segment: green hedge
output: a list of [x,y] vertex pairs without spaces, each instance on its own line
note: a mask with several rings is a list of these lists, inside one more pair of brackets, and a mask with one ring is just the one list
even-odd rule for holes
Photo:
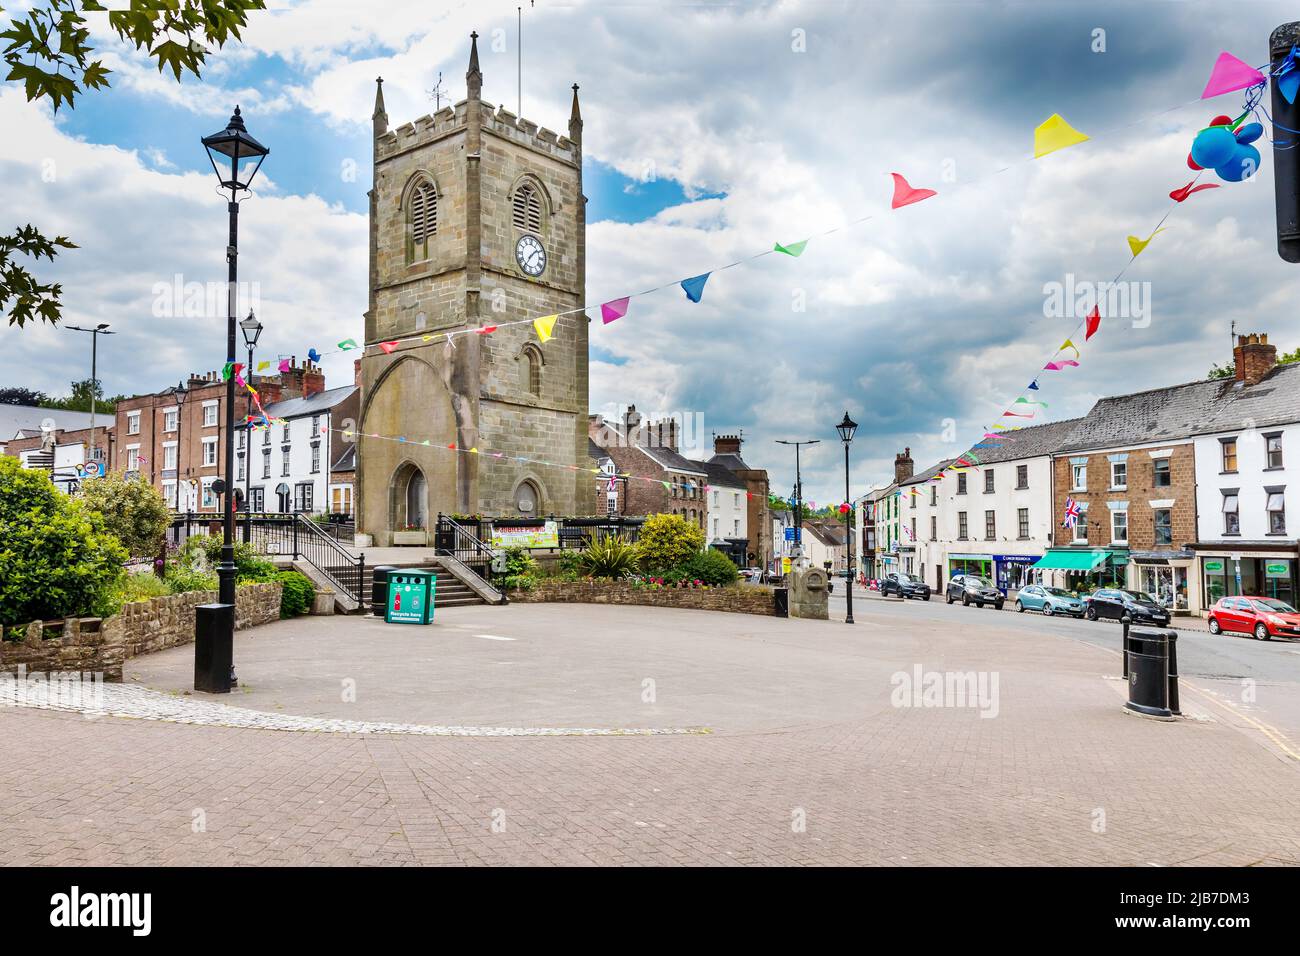
[[277,573],[276,578],[283,586],[282,593],[281,611],[280,615],[282,619],[305,615],[311,610],[315,596],[315,586],[311,580],[298,571],[282,571]]

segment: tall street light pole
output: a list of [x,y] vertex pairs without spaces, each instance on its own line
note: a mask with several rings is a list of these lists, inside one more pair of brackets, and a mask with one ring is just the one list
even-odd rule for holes
[[[92,371],[90,391],[91,395],[91,428],[90,445],[88,459],[93,461],[95,457],[97,448],[96,441],[96,412],[98,387],[97,370],[97,339],[99,334],[117,334],[109,330],[109,324],[101,323],[94,328],[88,328],[72,326],[64,326],[70,330],[89,332],[92,336]],[[109,464],[106,459],[105,468]]]
[[795,495],[796,499],[795,514],[795,544],[792,555],[797,559],[801,559],[803,554],[802,547],[802,489],[800,463],[800,450],[801,446],[820,443],[820,440],[793,441],[789,440],[776,440],[776,443],[795,447],[796,453],[796,472]]
[[[234,553],[234,424],[235,385],[232,366],[236,359],[238,224],[240,192],[247,192],[269,150],[249,134],[237,106],[226,128],[201,139],[222,189],[229,190],[228,215],[229,230],[226,256],[228,267],[227,324],[227,364],[224,443],[225,461],[223,488],[223,545],[217,570],[219,581],[219,603],[208,619],[206,631],[208,638],[201,649],[196,638],[196,689],[228,693],[234,682],[233,651],[234,612],[236,593]],[[226,661],[230,661],[228,677],[223,681],[219,673]]]
[[846,505],[845,516],[847,557],[846,576],[846,596],[847,608],[846,623],[853,624],[852,593],[852,582],[854,566],[854,556],[852,526],[851,526],[853,511],[850,495],[850,478],[849,447],[852,441],[858,424],[853,422],[846,410],[843,420],[836,427],[844,446],[845,466],[845,499]]
[[[244,460],[245,482],[244,493],[245,519],[243,531],[243,541],[248,544],[251,540],[251,430],[247,424],[242,433],[245,449]],[[246,369],[249,383],[252,383],[253,356],[255,348],[263,328],[251,309],[248,316],[239,323],[247,348],[247,364]]]

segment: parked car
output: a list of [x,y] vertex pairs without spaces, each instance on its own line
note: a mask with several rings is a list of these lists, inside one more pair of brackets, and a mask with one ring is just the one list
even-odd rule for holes
[[1246,596],[1221,598],[1208,612],[1208,626],[1211,633],[1216,635],[1225,631],[1252,634],[1256,640],[1269,640],[1273,637],[1300,637],[1300,612],[1285,602],[1270,598]]
[[739,573],[744,580],[749,581],[761,582],[763,580],[764,572],[761,568],[743,568]]
[[1126,614],[1134,624],[1149,624],[1163,627],[1168,625],[1170,620],[1169,612],[1146,592],[1113,588],[1102,588],[1085,598],[1085,617],[1094,621],[1101,619],[1121,620]]
[[973,603],[982,608],[985,604],[989,604],[999,610],[1004,606],[1005,597],[1000,591],[986,580],[975,575],[957,574],[950,578],[945,592],[947,604],[951,604],[958,599],[965,607]]
[[1027,610],[1038,610],[1047,616],[1062,613],[1081,618],[1086,610],[1085,602],[1071,592],[1058,588],[1039,585],[1028,585],[1019,591],[1017,597],[1017,610],[1022,613]]
[[881,579],[879,589],[882,596],[888,596],[892,593],[904,598],[911,598],[929,601],[931,596],[931,589],[923,580],[904,572],[889,572]]

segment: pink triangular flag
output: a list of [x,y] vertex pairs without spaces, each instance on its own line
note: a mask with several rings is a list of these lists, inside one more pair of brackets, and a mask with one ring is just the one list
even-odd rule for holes
[[1239,90],[1264,82],[1265,78],[1260,71],[1227,52],[1222,52],[1215,64],[1210,78],[1201,96],[1204,99]]
[[1066,359],[1058,362],[1054,361],[1049,362],[1044,366],[1044,370],[1049,370],[1058,371],[1062,370],[1066,367],[1078,367],[1080,362],[1070,359]]
[[619,299],[613,300],[602,304],[601,308],[603,324],[608,324],[624,316],[628,310],[630,297],[624,297]]
[[937,194],[934,190],[922,188],[918,189],[911,186],[903,176],[897,173],[892,173],[895,187],[891,208],[895,209],[927,199]]
[[290,370],[290,360],[286,359],[281,359],[278,364],[278,371],[282,373],[288,373]]

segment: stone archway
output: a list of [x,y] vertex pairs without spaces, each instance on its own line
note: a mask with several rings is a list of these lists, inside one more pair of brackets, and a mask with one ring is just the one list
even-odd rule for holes
[[412,462],[406,460],[394,471],[389,487],[389,527],[393,530],[418,529],[427,530],[429,526],[429,502],[428,483],[423,470]]

